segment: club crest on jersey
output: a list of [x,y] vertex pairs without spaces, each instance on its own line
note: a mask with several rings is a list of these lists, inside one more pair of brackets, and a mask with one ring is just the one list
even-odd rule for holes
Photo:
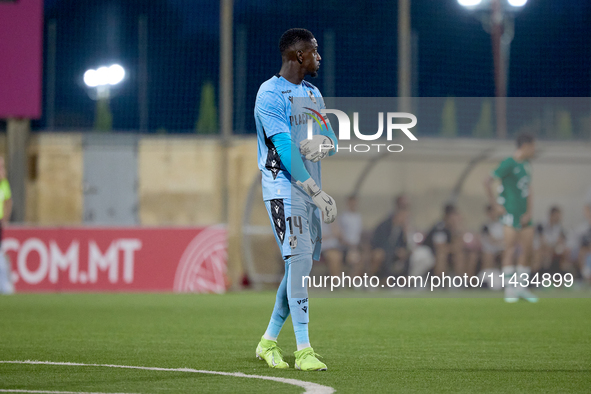
[[288,96],[289,101],[293,104],[293,96]]
[[313,91],[308,90],[308,94],[310,98],[314,104],[317,104],[316,98],[314,96],[312,92]]

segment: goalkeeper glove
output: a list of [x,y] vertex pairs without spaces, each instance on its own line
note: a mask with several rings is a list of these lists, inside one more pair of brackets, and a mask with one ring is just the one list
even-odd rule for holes
[[305,156],[306,159],[313,162],[317,162],[326,157],[329,153],[334,147],[333,141],[329,137],[322,135],[315,135],[310,139],[305,139],[300,142],[300,150],[301,154]]
[[311,177],[303,182],[297,181],[297,185],[301,187],[312,199],[314,203],[322,212],[323,217],[323,221],[328,224],[333,222],[336,218],[337,214],[337,209],[336,204],[333,198],[319,188],[313,179]]

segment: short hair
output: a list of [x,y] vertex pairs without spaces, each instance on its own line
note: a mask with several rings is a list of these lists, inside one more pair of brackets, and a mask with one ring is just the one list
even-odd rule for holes
[[528,132],[523,132],[525,133],[520,133],[516,138],[517,149],[523,147],[521,146],[528,143],[532,143],[536,140],[535,139],[534,135]]
[[456,206],[453,204],[446,204],[444,207],[444,213],[445,217],[446,217],[457,212]]
[[286,50],[299,42],[311,42],[312,39],[314,39],[314,36],[309,30],[301,28],[292,28],[283,33],[280,39],[279,44],[279,49],[282,55]]

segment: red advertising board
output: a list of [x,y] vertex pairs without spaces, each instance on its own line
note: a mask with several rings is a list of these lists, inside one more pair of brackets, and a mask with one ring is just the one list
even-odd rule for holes
[[39,118],[41,113],[42,57],[43,9],[43,0],[20,0],[16,1],[0,1],[0,118],[20,117],[25,118]]
[[194,228],[142,228],[138,227],[122,228],[118,227],[80,228],[26,228],[10,227],[5,230],[1,247],[11,262],[13,281],[17,292],[44,291],[142,291],[221,293],[226,289],[227,237],[225,228],[215,226]]

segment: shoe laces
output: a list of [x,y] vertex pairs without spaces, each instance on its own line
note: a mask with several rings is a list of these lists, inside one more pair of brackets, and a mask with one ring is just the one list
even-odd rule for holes
[[312,350],[306,352],[301,356],[303,360],[304,359],[309,356],[312,356],[318,358],[323,358],[322,356]]
[[274,354],[276,351],[281,358],[282,360],[283,352],[277,345],[273,345],[267,348],[267,352],[271,352],[271,354]]

